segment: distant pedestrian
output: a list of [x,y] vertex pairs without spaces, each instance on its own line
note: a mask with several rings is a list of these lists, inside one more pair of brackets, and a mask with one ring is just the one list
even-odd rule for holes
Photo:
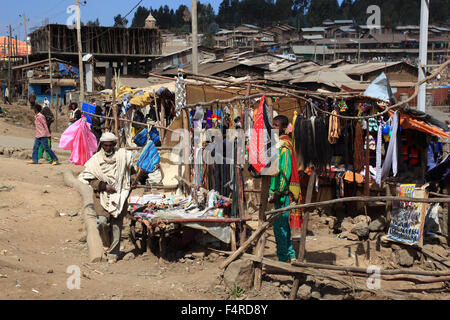
[[[49,104],[45,104],[41,112],[45,117],[48,130],[50,134],[48,138],[48,144],[51,149],[51,125],[54,121],[54,116],[49,106]],[[39,147],[38,154],[38,160],[42,158],[43,157],[44,149],[42,143]],[[48,152],[46,152],[46,157],[48,162],[52,163],[52,158]]]
[[78,109],[78,107],[77,103],[74,102],[69,105],[69,114],[68,116],[69,126],[80,119],[81,117],[81,110]]
[[7,103],[11,105],[11,103],[9,99],[9,90],[7,86],[5,86],[4,91],[4,104],[6,104]]
[[41,112],[42,108],[39,104],[35,104],[33,107],[35,114],[35,125],[36,129],[34,146],[33,147],[32,160],[27,162],[30,164],[38,164],[38,154],[39,146],[42,144],[46,152],[50,155],[52,160],[51,165],[58,165],[58,158],[51,149],[48,144],[48,137],[50,137],[50,133],[48,129],[45,117]]

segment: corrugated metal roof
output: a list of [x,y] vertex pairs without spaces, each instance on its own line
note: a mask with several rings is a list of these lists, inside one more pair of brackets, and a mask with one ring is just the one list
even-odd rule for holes
[[307,40],[318,40],[323,39],[323,36],[321,35],[304,35],[303,38]]
[[330,71],[324,70],[320,70],[320,71],[306,75],[303,77],[291,81],[289,82],[293,84],[298,83],[320,83],[339,88],[346,83],[355,83],[355,81],[350,78],[343,72]]
[[325,28],[321,27],[313,27],[311,28],[301,28],[301,31],[304,32],[325,32]]

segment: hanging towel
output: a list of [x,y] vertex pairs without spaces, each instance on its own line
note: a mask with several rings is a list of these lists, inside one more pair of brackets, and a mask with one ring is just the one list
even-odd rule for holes
[[398,111],[394,113],[392,124],[392,133],[389,144],[384,163],[382,167],[381,180],[385,179],[389,174],[391,168],[392,166],[393,175],[396,176],[397,174],[398,155],[397,140],[397,133],[399,122],[399,113]]
[[136,165],[140,168],[148,173],[152,173],[153,172],[158,168],[160,161],[160,157],[158,151],[156,147],[151,139],[150,138],[147,144],[139,158]]
[[332,113],[332,116],[330,116],[329,121],[329,133],[328,140],[330,144],[335,144],[339,138],[341,134],[341,131],[339,119],[336,115],[337,115],[337,111],[333,109]]

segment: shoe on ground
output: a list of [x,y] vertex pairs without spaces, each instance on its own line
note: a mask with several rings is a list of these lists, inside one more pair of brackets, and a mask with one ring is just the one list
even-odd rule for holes
[[60,164],[57,162],[59,161],[55,161],[51,162],[51,164],[52,166]]
[[26,162],[29,164],[38,164],[38,162],[34,162],[33,160],[30,160]]

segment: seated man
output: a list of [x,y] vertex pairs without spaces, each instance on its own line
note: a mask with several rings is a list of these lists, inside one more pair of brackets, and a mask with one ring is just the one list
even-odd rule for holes
[[127,201],[131,188],[130,184],[132,167],[132,153],[123,148],[115,148],[118,139],[113,133],[105,132],[100,139],[101,150],[93,155],[85,164],[85,170],[77,177],[80,181],[91,186],[94,190],[95,195],[94,200],[94,207],[97,214],[97,222],[101,238],[105,247],[110,247],[107,251],[108,263],[116,263],[120,250],[120,241],[123,223],[123,219],[127,212]]

